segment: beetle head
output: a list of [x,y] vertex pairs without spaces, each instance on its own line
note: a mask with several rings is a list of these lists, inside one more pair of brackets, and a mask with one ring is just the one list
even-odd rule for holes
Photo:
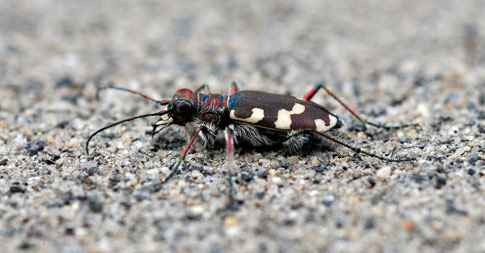
[[174,93],[172,100],[168,101],[165,103],[161,103],[162,105],[166,104],[167,106],[165,113],[161,115],[160,119],[153,124],[153,133],[158,132],[157,128],[161,126],[175,124],[184,126],[187,123],[192,121],[194,116],[197,112],[197,95],[188,89],[180,89]]

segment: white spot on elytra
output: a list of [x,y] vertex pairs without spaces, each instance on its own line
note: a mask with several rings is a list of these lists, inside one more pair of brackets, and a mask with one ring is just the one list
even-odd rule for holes
[[277,119],[275,122],[275,127],[278,129],[290,129],[291,123],[292,125],[291,115],[304,113],[303,112],[305,111],[305,106],[297,103],[296,102],[291,110],[291,111],[284,109],[279,110],[278,113]]
[[249,117],[245,118],[240,118],[236,116],[235,115],[235,111],[233,110],[230,111],[230,118],[236,120],[249,123],[256,123],[260,121],[264,118],[264,110],[259,108],[254,108],[252,109],[252,113]]
[[334,127],[337,123],[337,117],[333,116],[334,115],[329,115],[330,122],[327,126],[325,122],[325,121],[321,119],[317,119],[314,121],[316,126],[316,131],[322,133],[323,133],[329,130]]

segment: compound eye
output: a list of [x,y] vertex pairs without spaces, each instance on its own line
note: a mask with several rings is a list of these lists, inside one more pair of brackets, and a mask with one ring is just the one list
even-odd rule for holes
[[192,110],[192,105],[188,102],[184,100],[180,100],[182,101],[176,101],[174,104],[174,110],[175,114],[179,115],[181,114],[190,113]]

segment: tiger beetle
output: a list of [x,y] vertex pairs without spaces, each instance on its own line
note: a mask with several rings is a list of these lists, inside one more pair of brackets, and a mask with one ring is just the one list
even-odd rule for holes
[[127,92],[138,95],[162,106],[167,106],[164,110],[153,113],[145,114],[121,120],[99,129],[89,136],[85,147],[88,154],[89,143],[94,136],[107,129],[126,122],[141,118],[156,116],[160,117],[153,125],[152,135],[171,125],[185,126],[192,121],[197,127],[180,157],[162,183],[167,182],[178,170],[197,137],[201,137],[205,143],[213,143],[218,132],[224,131],[226,143],[226,163],[229,179],[230,191],[232,191],[232,170],[234,162],[234,144],[241,140],[245,141],[254,146],[270,146],[276,144],[282,144],[294,150],[299,148],[306,142],[308,135],[315,134],[345,147],[353,151],[390,162],[401,162],[413,160],[409,158],[394,159],[375,154],[367,150],[352,146],[338,138],[328,135],[327,131],[339,128],[343,125],[337,116],[319,104],[310,101],[320,89],[324,90],[362,123],[385,129],[398,129],[413,126],[418,126],[418,124],[410,124],[395,126],[390,126],[369,122],[344,102],[322,83],[317,84],[301,99],[290,96],[250,90],[240,91],[234,81],[231,85],[231,95],[225,95],[211,93],[206,83],[194,91],[187,89],[180,89],[175,92],[171,100],[158,100],[134,90],[112,86],[101,87],[100,89],[113,89]]

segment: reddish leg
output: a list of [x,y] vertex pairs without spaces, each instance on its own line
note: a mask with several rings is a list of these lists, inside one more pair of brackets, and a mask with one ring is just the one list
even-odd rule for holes
[[365,149],[362,149],[358,147],[353,146],[340,139],[337,138],[339,137],[334,137],[325,133],[318,132],[312,129],[304,129],[306,130],[301,130],[292,134],[292,135],[288,136],[288,140],[290,138],[295,138],[301,135],[309,134],[311,133],[319,135],[329,140],[347,148],[353,151],[358,154],[364,154],[369,156],[372,157],[391,162],[402,162],[414,160],[416,159],[412,158],[407,158],[409,157],[393,159],[395,158],[390,158],[380,155],[374,153]]
[[234,206],[234,191],[233,178],[234,156],[234,141],[232,129],[228,126],[225,131],[226,147],[226,165],[227,175],[229,183],[229,206]]
[[[226,165],[227,175],[229,183],[229,196],[228,207],[231,209],[237,208],[234,201],[234,184],[233,179],[234,157],[234,137],[232,128],[230,126],[225,129],[226,149]],[[236,82],[232,82],[231,85],[231,94],[235,94],[238,90],[238,88]]]
[[233,81],[231,84],[231,94],[235,94],[238,90],[237,83]]
[[162,183],[166,183],[178,170],[180,166],[180,164],[184,161],[187,154],[190,149],[198,136],[201,130],[201,126],[200,128],[199,126],[191,138],[188,144],[182,153],[177,162],[174,166],[169,174],[162,182]]
[[316,85],[308,92],[304,95],[303,99],[306,100],[311,100],[313,97],[318,91],[321,87],[321,86],[322,85],[318,84]]
[[[390,129],[397,129],[412,126],[420,126],[417,124],[410,124],[395,126],[389,126],[373,123],[368,121],[354,110],[329,89],[325,87],[323,83],[319,83],[314,86],[303,98],[305,100],[311,100],[316,93],[322,88],[361,122],[364,124],[368,124],[379,128]],[[327,134],[318,132],[313,130],[303,130],[294,134],[290,138],[303,134],[311,132],[322,136],[329,140],[339,144],[357,153],[362,153],[372,157],[391,162],[401,162],[413,160],[412,158],[406,158],[396,159],[388,158],[360,148],[359,147],[355,147]]]
[[311,100],[316,93],[322,88],[339,103],[347,110],[353,115],[361,122],[365,125],[366,124],[372,125],[372,126],[389,130],[390,129],[399,129],[407,127],[415,126],[419,126],[419,124],[406,124],[394,126],[389,126],[377,123],[375,123],[368,121],[348,105],[344,102],[334,93],[329,89],[322,83],[318,83],[302,98],[305,100]]

